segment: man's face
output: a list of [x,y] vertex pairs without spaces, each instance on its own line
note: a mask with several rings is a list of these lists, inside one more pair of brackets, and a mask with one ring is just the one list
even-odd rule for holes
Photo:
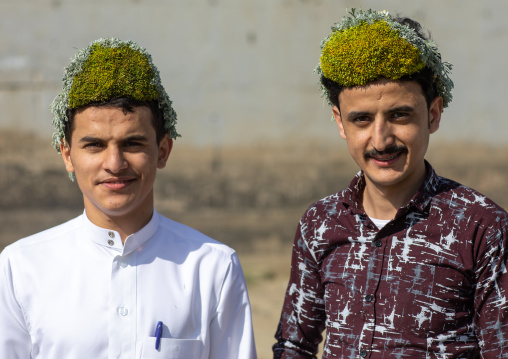
[[339,96],[340,110],[334,106],[333,111],[341,135],[347,142],[350,153],[355,161],[364,173],[367,187],[375,187],[379,189],[416,190],[423,180],[425,175],[424,157],[427,150],[430,134],[435,132],[439,127],[440,118],[442,109],[442,98],[438,97],[432,101],[429,109],[419,84],[415,82],[398,82],[387,80],[381,80],[366,86],[343,89]]
[[77,182],[83,194],[85,207],[89,219],[95,224],[114,219],[135,219],[151,216],[153,209],[153,189],[157,168],[164,168],[172,146],[172,140],[165,136],[157,146],[156,133],[152,123],[152,114],[149,107],[135,107],[134,112],[124,113],[121,108],[107,107],[89,107],[75,114],[71,145],[61,145],[61,150],[67,171],[75,173]]

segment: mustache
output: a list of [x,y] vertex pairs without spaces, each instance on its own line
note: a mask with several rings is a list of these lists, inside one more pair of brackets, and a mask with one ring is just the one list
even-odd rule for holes
[[371,150],[365,152],[364,154],[364,158],[367,159],[373,157],[377,157],[381,156],[394,154],[399,153],[407,153],[408,151],[407,147],[402,145],[398,146],[394,145],[389,147],[382,151],[378,151],[378,150],[374,148]]

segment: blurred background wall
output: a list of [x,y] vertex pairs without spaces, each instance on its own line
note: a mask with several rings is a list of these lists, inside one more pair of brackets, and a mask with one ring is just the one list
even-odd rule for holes
[[508,127],[504,106],[506,94],[508,42],[508,1],[502,0],[349,1],[344,0],[123,0],[1,0],[0,8],[0,131],[16,128],[48,136],[52,133],[49,105],[59,90],[63,69],[78,50],[97,38],[113,36],[138,42],[151,53],[179,117],[178,129],[185,144],[202,146],[215,145],[258,144],[262,141],[338,140],[338,134],[330,120],[330,110],[320,96],[314,69],[319,60],[321,39],[328,34],[332,23],[341,19],[347,8],[376,8],[413,17],[429,29],[440,47],[444,59],[454,64],[452,78],[455,83],[454,100],[445,112],[441,128],[433,139],[471,141],[492,144],[504,144]]

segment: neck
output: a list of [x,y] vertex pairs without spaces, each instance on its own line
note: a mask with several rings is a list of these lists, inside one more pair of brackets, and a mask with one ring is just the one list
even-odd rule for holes
[[137,232],[149,223],[153,215],[153,211],[151,211],[149,216],[143,216],[143,221],[138,220],[134,223],[130,220],[118,217],[110,217],[100,227],[106,228],[117,231],[120,235],[121,239],[124,244],[127,237]]
[[365,176],[365,187],[363,192],[362,201],[363,206],[366,213],[369,217],[384,220],[390,220],[394,218],[399,208],[400,208],[406,205],[416,193],[424,181],[426,172],[424,169],[423,173],[414,180],[404,184],[400,183],[390,186],[380,185],[372,182]]
[[153,215],[153,207],[137,210],[134,216],[130,215],[112,215],[99,211],[95,208],[90,208],[85,204],[86,214],[89,220],[94,224],[99,227],[111,230],[118,232],[123,243],[125,243],[126,238],[130,235],[137,232],[149,223]]

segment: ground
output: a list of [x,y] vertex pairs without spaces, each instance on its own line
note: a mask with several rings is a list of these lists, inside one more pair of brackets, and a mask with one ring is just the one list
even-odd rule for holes
[[[341,140],[337,138],[337,143],[282,143],[232,148],[187,148],[181,139],[177,140],[167,167],[160,172],[156,185],[156,206],[160,213],[197,229],[237,249],[246,277],[252,306],[257,347],[260,359],[270,358],[274,334],[278,321],[288,278],[293,235],[300,216],[311,203],[346,186],[357,170]],[[60,223],[82,213],[82,200],[77,185],[68,180],[62,161],[51,146],[49,140],[25,133],[5,132],[0,134],[0,249],[18,239]],[[439,174],[451,178],[482,192],[504,207],[508,209],[508,188],[506,184],[508,147],[454,143],[445,145],[431,143],[428,158]]]

